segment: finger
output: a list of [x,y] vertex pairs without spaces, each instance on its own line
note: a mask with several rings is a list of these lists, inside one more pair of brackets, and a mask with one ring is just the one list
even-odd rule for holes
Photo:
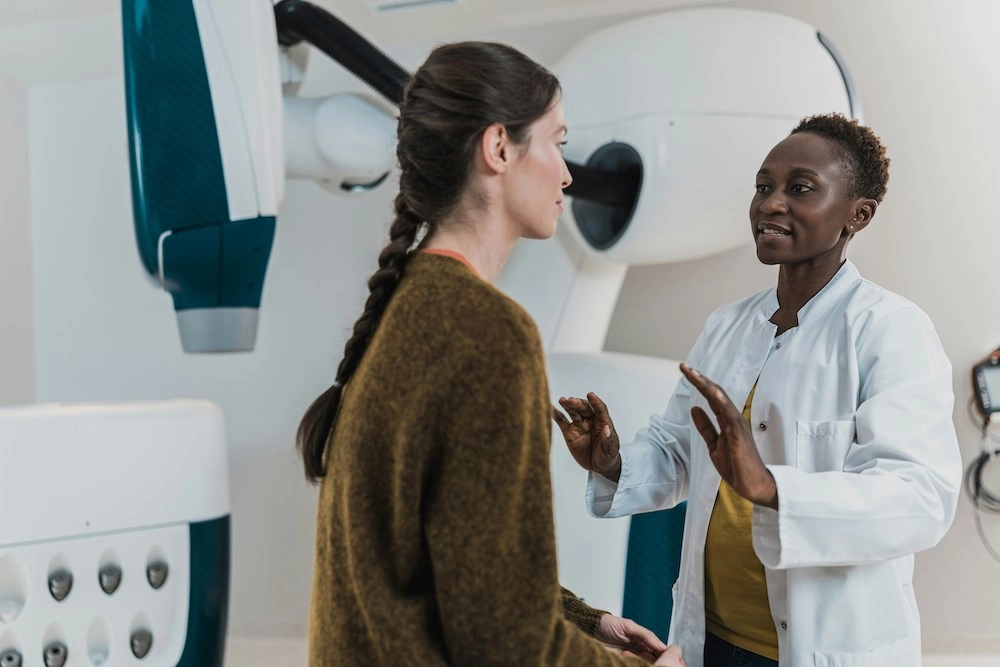
[[626,649],[623,649],[620,655],[638,658],[643,660],[648,663],[652,664],[655,660],[657,656],[638,649],[634,651]]
[[654,652],[658,655],[666,650],[667,646],[655,633],[631,619],[623,619],[622,630],[627,639],[632,643],[643,650]]
[[694,369],[682,363],[679,367],[685,376],[707,400],[711,409],[716,416],[727,419],[742,418],[742,414],[722,388],[714,382]]
[[684,667],[685,664],[679,647],[675,645],[671,645],[658,657],[657,664],[672,665],[676,667]]
[[689,381],[702,395],[711,400],[710,394],[713,387],[717,386],[714,382],[696,370],[684,363],[680,363],[680,370]]
[[654,663],[654,665],[662,665],[668,667],[684,667],[683,662],[671,655],[670,653],[665,652],[660,655]]
[[612,422],[606,405],[600,397],[594,392],[587,393],[587,398],[592,408],[597,419],[604,423],[611,424]]
[[589,404],[583,399],[572,397],[560,398],[559,403],[573,421],[582,421],[592,416],[592,410]]
[[667,646],[656,634],[644,627],[637,625],[636,631],[632,635],[633,641],[640,644],[643,650],[653,654],[658,655],[667,649]]
[[563,433],[571,426],[571,423],[561,410],[555,406],[552,406],[552,417]]
[[713,449],[717,443],[719,434],[711,420],[702,408],[695,406],[690,409],[692,420],[696,428],[710,449]]

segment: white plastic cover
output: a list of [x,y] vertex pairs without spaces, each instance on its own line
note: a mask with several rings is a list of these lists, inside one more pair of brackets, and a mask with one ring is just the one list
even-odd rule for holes
[[[588,251],[625,264],[648,264],[692,259],[728,250],[751,239],[747,213],[757,170],[767,152],[805,116],[832,111],[851,115],[850,89],[839,64],[811,26],[796,19],[763,11],[728,8],[702,8],[667,12],[618,24],[587,37],[553,67],[562,82],[568,128],[567,159],[584,164],[597,148],[612,141],[625,142],[641,153],[644,172],[640,199],[630,225],[615,244],[604,250],[594,250],[576,234]],[[571,206],[563,217],[571,231],[577,233]]]
[[232,2],[228,0],[193,0],[214,108],[231,220],[238,220],[277,215],[284,193],[284,179],[282,99],[278,48],[272,1],[252,0],[248,2]]
[[47,404],[0,408],[0,484],[4,506],[0,507],[0,546],[215,519],[230,513],[228,471],[222,410],[206,400],[177,400],[171,401],[79,404]]

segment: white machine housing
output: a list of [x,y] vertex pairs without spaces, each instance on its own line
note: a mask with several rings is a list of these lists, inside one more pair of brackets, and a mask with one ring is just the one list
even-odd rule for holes
[[[584,165],[599,148],[613,142],[627,143],[641,157],[642,183],[631,219],[612,244],[598,249],[582,235],[572,202],[566,207],[555,242],[520,242],[501,275],[501,287],[527,309],[537,321],[547,349],[549,381],[554,403],[559,396],[582,396],[593,390],[606,401],[624,445],[652,414],[662,412],[680,377],[677,360],[603,352],[605,339],[628,266],[690,260],[729,250],[752,241],[748,212],[757,170],[770,149],[805,116],[834,112],[859,118],[859,103],[846,68],[831,45],[812,26],[781,14],[734,8],[695,8],[652,15],[611,26],[584,39],[552,67],[562,83],[568,130],[565,158]],[[587,475],[569,456],[559,430],[553,427],[552,470],[560,580],[595,607],[621,612],[630,519],[593,519],[584,506]]]
[[[687,260],[728,250],[749,239],[747,212],[756,172],[767,152],[805,116],[836,111],[851,117],[857,113],[852,87],[828,42],[822,41],[815,28],[797,19],[761,11],[725,8],[704,8],[669,12],[629,21],[590,35],[563,57],[554,68],[562,83],[568,128],[567,159],[585,163],[597,148],[609,142],[626,142],[642,156],[643,183],[634,216],[617,242],[600,252],[578,236],[583,247],[614,262],[632,265]],[[566,228],[579,235],[572,207],[567,207]]]
[[255,0],[249,3],[234,3],[229,0],[193,0],[215,116],[231,221],[266,216],[276,216],[284,196],[283,117],[278,51],[272,2],[268,0]]
[[357,94],[346,93],[320,98],[302,98],[290,95],[284,96],[286,154],[284,158],[287,177],[315,180],[334,192],[341,194],[361,194],[381,183],[396,163],[396,119],[376,103]]
[[[0,409],[0,482],[4,503],[0,511],[0,654],[13,649],[23,656],[24,665],[42,664],[43,649],[56,641],[66,648],[67,665],[138,664],[130,649],[130,634],[141,628],[151,632],[152,643],[141,664],[159,667],[174,667],[181,659],[187,634],[191,594],[189,524],[229,517],[230,504],[225,436],[221,410],[208,401],[195,400],[90,404],[46,404]],[[67,597],[56,601],[46,582],[57,569],[69,572],[74,579]],[[107,564],[121,569],[120,585],[110,595],[99,587],[99,570]],[[155,590],[147,581],[146,567],[156,560],[168,566],[163,586]]]

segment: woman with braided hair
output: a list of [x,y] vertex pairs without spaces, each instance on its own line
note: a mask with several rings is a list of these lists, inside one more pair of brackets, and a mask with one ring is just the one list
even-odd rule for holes
[[437,47],[408,83],[399,111],[397,156],[401,172],[390,239],[368,284],[371,293],[347,343],[333,385],[310,406],[300,424],[297,440],[308,480],[320,485],[309,639],[309,665],[609,665],[642,664],[683,665],[679,651],[634,622],[590,608],[558,584],[549,462],[550,411],[542,348],[537,329],[527,313],[492,285],[518,238],[545,239],[553,235],[570,175],[559,148],[566,134],[558,81],[550,72],[510,47],[492,43],[468,42]]

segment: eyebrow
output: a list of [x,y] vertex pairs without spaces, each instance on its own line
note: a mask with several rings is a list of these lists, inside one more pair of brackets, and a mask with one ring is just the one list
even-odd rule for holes
[[[793,175],[811,175],[816,177],[820,177],[819,173],[812,169],[807,167],[794,167],[789,171]],[[770,175],[770,170],[762,167],[758,172],[758,175]]]

